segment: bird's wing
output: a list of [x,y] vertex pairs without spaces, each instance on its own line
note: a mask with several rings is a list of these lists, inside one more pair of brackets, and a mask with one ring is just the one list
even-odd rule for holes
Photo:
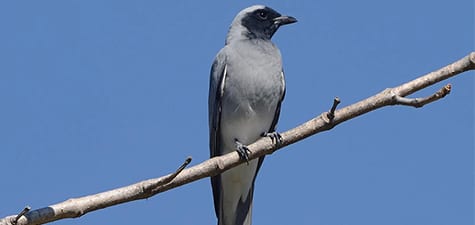
[[[224,92],[224,86],[226,78],[226,60],[225,53],[224,49],[219,52],[214,61],[212,65],[210,77],[209,96],[208,103],[209,111],[210,153],[210,157],[218,156],[222,154],[220,147],[219,129],[220,127],[222,97]],[[211,178],[214,199],[215,211],[218,218],[221,201],[221,179],[219,175]]]
[[281,98],[280,98],[278,103],[276,109],[274,116],[273,121],[270,128],[268,132],[274,132],[279,119],[280,114],[281,104],[285,96],[286,87],[285,84],[284,73],[282,70],[281,75],[282,88],[281,91]]

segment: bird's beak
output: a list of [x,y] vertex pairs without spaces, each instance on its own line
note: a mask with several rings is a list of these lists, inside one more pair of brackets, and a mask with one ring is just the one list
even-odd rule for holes
[[280,26],[283,25],[289,24],[297,22],[297,19],[293,17],[289,16],[280,16],[276,18],[275,17],[274,22],[275,24]]

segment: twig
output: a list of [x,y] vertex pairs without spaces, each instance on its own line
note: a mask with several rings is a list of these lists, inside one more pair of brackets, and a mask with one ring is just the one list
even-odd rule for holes
[[29,206],[27,206],[17,215],[12,223],[14,224],[18,224],[17,223],[20,218],[21,217],[30,211],[31,207]]
[[433,95],[423,98],[409,98],[403,97],[396,95],[394,96],[395,100],[395,104],[410,106],[412,106],[418,108],[437,100],[442,98],[449,94],[451,90],[451,84],[447,84],[435,93]]
[[157,188],[159,188],[159,186],[170,182],[177,177],[179,173],[180,174],[192,160],[192,157],[190,156],[188,156],[184,162],[174,173],[169,175],[169,177],[165,178],[162,182],[155,187],[153,188],[151,192],[153,193],[157,191]]
[[323,113],[322,119],[323,119],[328,123],[329,123],[334,119],[335,115],[335,111],[337,107],[341,101],[340,101],[339,97],[335,97],[333,103],[333,104],[331,108],[328,112]]

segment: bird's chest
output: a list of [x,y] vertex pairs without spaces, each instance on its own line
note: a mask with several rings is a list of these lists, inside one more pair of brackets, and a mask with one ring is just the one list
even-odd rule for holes
[[254,113],[270,111],[275,112],[275,108],[280,100],[283,93],[283,80],[281,71],[264,65],[257,65],[249,62],[248,67],[240,69],[240,72],[236,73],[230,73],[225,82],[223,99],[224,103],[223,107],[232,114],[234,113],[251,116]]
[[277,49],[273,48],[262,49],[256,48],[243,47],[237,50],[235,55],[230,59],[226,69],[226,76],[224,86],[224,99],[236,108],[243,105],[255,110],[262,108],[273,108],[280,100],[283,93],[283,87],[284,83],[283,78],[280,54]]

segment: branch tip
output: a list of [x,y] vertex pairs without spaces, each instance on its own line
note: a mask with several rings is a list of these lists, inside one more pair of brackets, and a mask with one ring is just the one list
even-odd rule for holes
[[443,94],[446,94],[444,96],[450,93],[452,86],[450,83],[446,85],[440,90],[439,91],[439,92],[443,92]]
[[471,64],[470,68],[473,68],[471,69],[475,68],[475,52],[471,52],[469,56],[470,64]]

